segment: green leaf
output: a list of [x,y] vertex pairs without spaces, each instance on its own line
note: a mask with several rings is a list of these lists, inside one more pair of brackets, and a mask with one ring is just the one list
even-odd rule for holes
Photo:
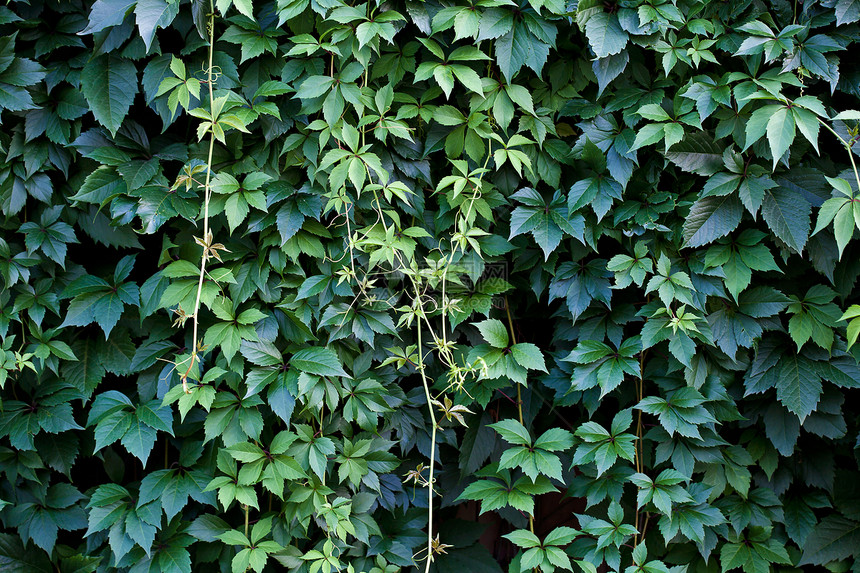
[[770,117],[767,124],[767,137],[773,157],[773,165],[775,169],[777,163],[789,148],[795,137],[796,131],[795,117],[788,108],[780,106]]
[[531,497],[526,495],[523,503],[516,503],[512,498],[505,485],[496,481],[484,480],[479,480],[467,486],[458,499],[469,499],[481,502],[481,513],[497,510],[510,504],[516,508],[529,513],[534,512],[534,503]]
[[510,444],[521,445],[531,445],[531,437],[527,429],[521,424],[514,420],[506,419],[487,426],[497,431],[502,438]]
[[696,132],[685,136],[683,140],[670,147],[665,153],[665,157],[684,171],[706,176],[713,175],[723,167],[723,162],[722,158],[723,150],[706,132]]
[[540,547],[541,543],[535,534],[526,530],[517,530],[502,536],[504,537],[519,547],[525,548]]
[[177,2],[168,2],[165,0],[138,0],[135,9],[136,21],[147,51],[149,51],[155,36],[156,28],[165,28],[170,25],[179,12],[179,7]]
[[154,541],[157,530],[155,526],[145,522],[136,512],[130,512],[126,514],[125,523],[125,529],[126,533],[132,540],[143,548],[149,556],[150,550]]
[[84,34],[92,34],[113,26],[121,25],[126,15],[135,4],[134,0],[96,0],[93,4],[89,16],[89,24],[79,33]]
[[855,228],[855,219],[854,215],[855,205],[848,200],[837,212],[833,219],[834,234],[840,258],[846,247],[853,236]]
[[205,514],[196,518],[190,525],[187,531],[196,538],[202,541],[209,542],[213,542],[217,540],[219,535],[226,532],[230,529],[229,525],[222,519],[215,515],[209,514]]
[[81,89],[97,121],[107,128],[115,136],[129,110],[132,102],[138,90],[137,73],[135,66],[131,61],[114,55],[103,54],[92,59],[85,65],[81,73]]
[[77,201],[99,204],[116,195],[125,193],[129,190],[123,178],[119,176],[114,168],[105,166],[101,166],[89,174],[83,184],[76,193],[70,199]]
[[737,228],[740,223],[743,212],[742,206],[737,198],[731,195],[723,196],[705,197],[696,201],[690,210],[690,214],[684,222],[683,229],[686,247],[696,247],[704,245],[726,235]]
[[573,444],[573,435],[569,431],[558,428],[553,428],[543,433],[534,443],[534,447],[549,451],[560,451],[570,448]]
[[293,354],[290,360],[290,365],[304,372],[321,376],[340,376],[349,378],[349,376],[344,370],[337,355],[332,349],[316,347],[303,349]]
[[85,326],[93,322],[97,322],[104,332],[106,340],[121,317],[126,302],[139,300],[139,294],[136,286],[127,283],[118,289],[107,286],[98,286],[103,289],[85,293],[74,298],[70,304],[64,321],[61,326]]
[[[528,31],[528,27],[516,22],[510,31],[499,37],[495,42],[495,54],[500,70],[509,84],[524,65],[532,69],[535,73],[539,74],[549,56],[550,46],[533,35]],[[510,15],[506,17],[513,19]]]
[[273,366],[282,364],[283,358],[281,353],[273,343],[264,341],[253,341],[243,340],[240,347],[241,353],[244,357],[252,363],[258,366]]
[[[845,110],[835,115],[832,119],[835,120],[860,120],[860,111],[856,110]],[[841,0],[839,3],[841,4],[852,3],[858,8],[858,19],[860,19],[860,2],[857,0]]]
[[582,340],[564,360],[571,361],[582,364],[586,364],[594,362],[609,355],[613,352],[612,348],[601,342],[590,340]]
[[95,452],[118,440],[125,435],[131,426],[134,419],[133,414],[127,411],[122,410],[113,413],[100,420],[95,430]]
[[821,379],[812,363],[803,356],[791,354],[783,357],[780,362],[780,370],[777,379],[777,397],[783,405],[803,422],[817,407],[822,391]]
[[857,548],[860,543],[860,523],[846,518],[840,515],[829,515],[820,522],[809,536],[806,541],[801,559],[798,565],[824,565],[832,561],[844,559],[856,554]]
[[554,529],[548,534],[544,540],[544,545],[565,546],[572,542],[575,537],[580,533],[574,529],[569,527],[561,526]]
[[455,77],[469,90],[483,97],[483,89],[480,76],[473,70],[467,66],[463,65],[452,65],[451,69]]
[[776,187],[765,192],[765,196],[762,206],[762,216],[767,224],[777,237],[798,253],[802,252],[809,235],[811,206],[805,198],[799,194],[782,187]]
[[560,191],[556,191],[550,201],[546,202],[540,194],[532,188],[526,187],[511,195],[526,205],[516,207],[511,214],[510,238],[526,232],[530,232],[544,253],[544,257],[548,259],[550,255],[559,245],[564,235],[567,234],[581,239],[584,232],[584,217],[579,213],[569,216],[565,200]]
[[216,537],[227,545],[251,546],[251,544],[247,537],[237,530],[227,530]]
[[589,17],[585,25],[585,32],[591,47],[598,58],[602,58],[619,53],[625,48],[628,40],[628,35],[620,25],[617,15],[599,11]]
[[155,445],[157,434],[156,430],[145,424],[135,415],[131,420],[130,426],[123,436],[121,442],[127,451],[139,459],[144,466]]
[[137,407],[135,413],[141,422],[159,431],[163,431],[173,435],[173,414],[170,408],[162,405],[160,400],[153,400]]
[[514,359],[519,365],[531,370],[538,370],[546,373],[547,371],[543,355],[539,348],[533,344],[529,343],[519,343],[512,346],[510,350]]
[[254,19],[253,10],[252,0],[232,0],[233,5],[240,13],[249,18]]
[[54,568],[46,554],[39,550],[26,549],[21,541],[20,536],[0,533],[0,567],[10,573],[54,573]]
[[642,147],[656,143],[662,140],[665,134],[664,129],[664,124],[648,124],[638,130],[633,145],[633,149],[638,149]]
[[810,111],[795,106],[791,111],[797,127],[808,141],[812,144],[814,149],[818,152],[818,140],[819,124],[817,116]]
[[496,319],[489,319],[475,324],[481,334],[490,345],[496,348],[507,348],[509,343],[509,338],[507,328],[502,322]]
[[706,182],[702,190],[702,197],[715,196],[724,196],[729,194],[737,189],[743,179],[741,175],[730,173],[717,173]]

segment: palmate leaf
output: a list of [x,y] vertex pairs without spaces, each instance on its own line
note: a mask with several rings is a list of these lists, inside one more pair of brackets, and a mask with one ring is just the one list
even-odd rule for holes
[[638,361],[631,357],[641,346],[637,337],[625,340],[617,352],[604,343],[590,340],[582,340],[564,360],[584,365],[575,367],[571,380],[572,388],[578,390],[586,390],[595,386],[599,386],[601,390],[601,398],[619,386],[627,375],[638,376],[640,369]]
[[544,253],[545,258],[549,258],[550,254],[557,248],[565,234],[575,237],[582,240],[584,231],[584,217],[578,213],[569,216],[566,202],[560,191],[556,191],[551,200],[547,203],[538,192],[530,188],[523,188],[511,196],[525,204],[515,208],[511,215],[511,229],[510,238],[527,232],[531,234]]
[[[508,32],[497,38],[494,42],[496,57],[499,67],[508,82],[512,81],[519,71],[525,66],[539,74],[548,58],[550,50],[550,45],[535,36],[530,32],[528,27],[520,23],[515,22]],[[505,20],[501,20],[498,26],[508,26]],[[489,30],[490,34],[495,33]]]
[[188,502],[189,495],[198,495],[203,489],[199,482],[189,473],[184,474],[174,469],[165,470],[157,470],[148,474],[140,482],[140,494],[137,505],[138,511],[143,506],[152,502],[156,502],[156,507],[160,506],[169,520],[182,510]]
[[[853,61],[860,11],[858,0],[786,3],[556,1],[405,2],[406,23],[392,5],[300,0],[92,0],[85,2],[7,2],[0,5],[0,278],[0,514],[0,564],[11,571],[174,573],[225,570],[392,571],[425,567],[428,505],[469,520],[430,524],[439,544],[429,568],[440,573],[502,570],[478,541],[482,527],[459,502],[477,500],[519,548],[510,569],[665,572],[679,564],[752,573],[808,565],[845,569],[857,555],[856,429],[849,400],[860,385],[857,245],[860,214],[850,157],[857,152],[858,74]],[[205,136],[211,85],[219,120],[211,161]],[[432,437],[423,383],[447,414]],[[202,244],[211,241],[225,248],[207,257],[197,310]],[[583,496],[591,509],[573,517],[566,504]],[[133,271],[116,262],[136,249],[142,253]],[[585,536],[555,521],[576,519]],[[520,312],[505,322],[508,303]],[[809,234],[813,206],[819,222]]]
[[636,407],[644,412],[657,415],[661,424],[670,436],[677,433],[683,436],[697,438],[701,436],[698,426],[716,421],[713,415],[703,406],[704,398],[699,392],[692,388],[687,387],[675,391],[667,398],[652,396],[646,397]]
[[67,251],[67,244],[77,242],[73,228],[59,218],[63,210],[61,206],[45,209],[41,215],[39,224],[32,222],[27,222],[21,225],[19,229],[25,236],[25,244],[29,255],[39,250],[64,268]]
[[518,468],[533,481],[538,479],[541,474],[553,479],[563,480],[562,467],[559,457],[548,450],[536,447],[531,448],[526,446],[514,446],[504,451],[499,461],[499,468],[508,469]]
[[65,291],[64,296],[74,296],[70,304],[65,318],[61,326],[85,326],[96,321],[104,332],[106,340],[119,320],[126,305],[139,306],[140,302],[139,286],[132,282],[123,282],[130,272],[134,264],[134,255],[122,259],[116,269],[113,286],[103,279],[86,274],[72,283]]
[[776,540],[769,539],[765,542],[752,542],[745,540],[739,543],[726,543],[722,548],[720,554],[721,567],[724,572],[741,567],[745,570],[756,571],[769,569],[772,563],[778,563],[789,564],[791,561],[784,547],[780,546]]
[[[94,293],[89,293],[76,297],[71,303],[65,320],[61,326],[84,326],[96,321],[107,337],[120,318],[124,307],[124,301],[119,294],[106,290]],[[133,289],[136,289],[136,285],[130,285],[127,290],[129,300],[133,295]]]
[[504,507],[510,506],[516,509],[530,514],[534,514],[535,503],[534,496],[556,490],[545,476],[539,476],[535,483],[526,477],[522,477],[512,484],[486,479],[478,480],[467,486],[458,499],[469,499],[481,502],[481,514],[490,511],[495,511]]
[[703,541],[705,536],[705,527],[713,527],[724,523],[725,519],[719,509],[705,504],[677,506],[670,516],[661,516],[659,523],[659,528],[665,540],[673,539],[678,533],[690,540],[699,543]]
[[568,213],[574,213],[585,205],[590,205],[600,221],[608,213],[612,206],[614,199],[621,199],[622,189],[620,184],[608,177],[598,176],[578,181],[572,186],[568,195]]
[[624,417],[624,412],[616,416],[611,433],[595,422],[588,422],[577,428],[575,435],[584,442],[578,446],[573,458],[573,467],[595,462],[598,478],[614,465],[619,457],[631,461],[635,454],[635,435],[623,432],[622,424],[615,424],[619,419]]

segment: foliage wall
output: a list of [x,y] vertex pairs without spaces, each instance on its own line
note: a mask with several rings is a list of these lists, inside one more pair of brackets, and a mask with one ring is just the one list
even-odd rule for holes
[[858,140],[860,1],[402,0],[370,3],[310,0],[10,0],[0,7],[0,498],[0,564],[4,572],[373,572],[623,571],[627,572],[860,570],[860,488],[858,412],[848,407],[860,383],[856,281],[860,273]]

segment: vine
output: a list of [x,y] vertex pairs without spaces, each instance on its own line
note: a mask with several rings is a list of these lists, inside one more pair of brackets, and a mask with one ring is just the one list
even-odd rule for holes
[[12,2],[0,7],[0,563],[28,571],[331,573],[557,571],[675,573],[678,568],[757,572],[783,568],[857,569],[860,523],[854,448],[860,420],[848,405],[860,379],[860,313],[856,286],[860,180],[855,154],[860,112],[849,109],[860,95],[850,54],[857,42],[860,13],[848,0],[799,3],[649,2],[438,2],[345,3],[340,0],[136,0],[119,11],[111,0],[68,4]]
[[[213,168],[213,157],[216,135],[216,117],[214,91],[214,67],[213,63],[215,39],[214,35],[215,21],[215,11],[214,0],[210,7],[211,11],[207,19],[207,28],[209,32],[207,53],[208,63],[206,71],[210,122],[208,129],[210,135],[205,170],[205,181],[203,187],[203,237],[195,237],[195,241],[202,249],[197,287],[192,316],[192,349],[187,369],[181,376],[182,387],[185,394],[190,394],[187,379],[198,359],[198,354],[204,350],[198,338],[199,318],[200,306],[207,261],[210,256],[220,260],[219,249],[226,250],[222,245],[214,243],[214,237],[209,227],[209,208],[211,196],[211,176]],[[184,323],[181,306],[177,310]]]

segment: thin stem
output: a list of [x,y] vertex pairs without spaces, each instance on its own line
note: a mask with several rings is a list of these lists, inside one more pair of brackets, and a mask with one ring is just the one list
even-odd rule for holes
[[[361,129],[361,144],[363,148],[366,144],[366,126],[362,124]],[[369,68],[366,68],[363,79],[363,83],[362,87],[366,88],[369,82]],[[385,110],[379,109],[378,112],[381,117],[385,112]]]
[[[510,307],[507,296],[505,296],[505,305],[508,324],[510,332],[511,340],[512,345],[516,345],[516,336],[514,331],[514,327],[510,311]],[[519,384],[517,384],[517,403],[519,424],[524,425],[523,419],[522,406],[521,389]]]
[[[323,401],[321,408],[320,414],[319,427],[319,432],[320,436],[323,436],[323,424],[325,408],[325,401]],[[326,473],[325,468],[321,476],[321,482],[323,486],[326,486]]]
[[[417,320],[417,327],[418,359],[418,369],[421,377],[431,421],[431,441],[428,484],[428,520],[427,543],[427,559],[425,567],[425,573],[429,573],[433,554],[433,485],[435,465],[435,454],[437,423],[433,409],[429,386],[429,382],[424,367],[424,362],[422,346],[422,325],[421,320]],[[420,298],[421,294],[417,281],[414,281],[416,296]]]
[[648,512],[645,513],[645,518],[642,530],[641,536],[641,540],[644,541],[645,534],[647,530],[648,524],[651,514]]
[[[636,471],[641,474],[644,470],[642,446],[643,429],[642,415],[642,411],[638,409],[637,413],[636,434],[635,461]],[[643,400],[644,388],[644,370],[645,350],[639,353],[639,365],[640,373],[636,384],[637,396],[637,404]],[[639,527],[640,515],[638,506],[635,512],[635,523],[636,533],[634,533],[634,546],[637,546],[640,540],[644,540],[644,527],[640,537]]]
[[[197,360],[198,350],[198,338],[199,322],[198,317],[200,306],[204,277],[206,273],[206,265],[209,254],[210,242],[209,233],[209,211],[211,175],[215,140],[214,124],[210,134],[205,182],[204,187],[204,211],[203,248],[193,315],[192,352],[188,368],[182,377],[183,392],[190,393],[187,381],[188,376]],[[213,69],[215,8],[213,4],[209,22],[209,39],[207,81],[209,95],[210,113],[214,108]]]
[[249,507],[248,505],[244,505],[244,533],[246,537],[248,537],[249,529]]
[[[517,345],[515,331],[510,310],[510,307],[507,296],[505,296],[505,305],[508,324],[510,332],[511,340],[512,345]],[[522,404],[521,385],[517,382],[517,407],[519,423],[524,426]],[[529,529],[531,533],[534,533],[534,516],[529,513]]]

